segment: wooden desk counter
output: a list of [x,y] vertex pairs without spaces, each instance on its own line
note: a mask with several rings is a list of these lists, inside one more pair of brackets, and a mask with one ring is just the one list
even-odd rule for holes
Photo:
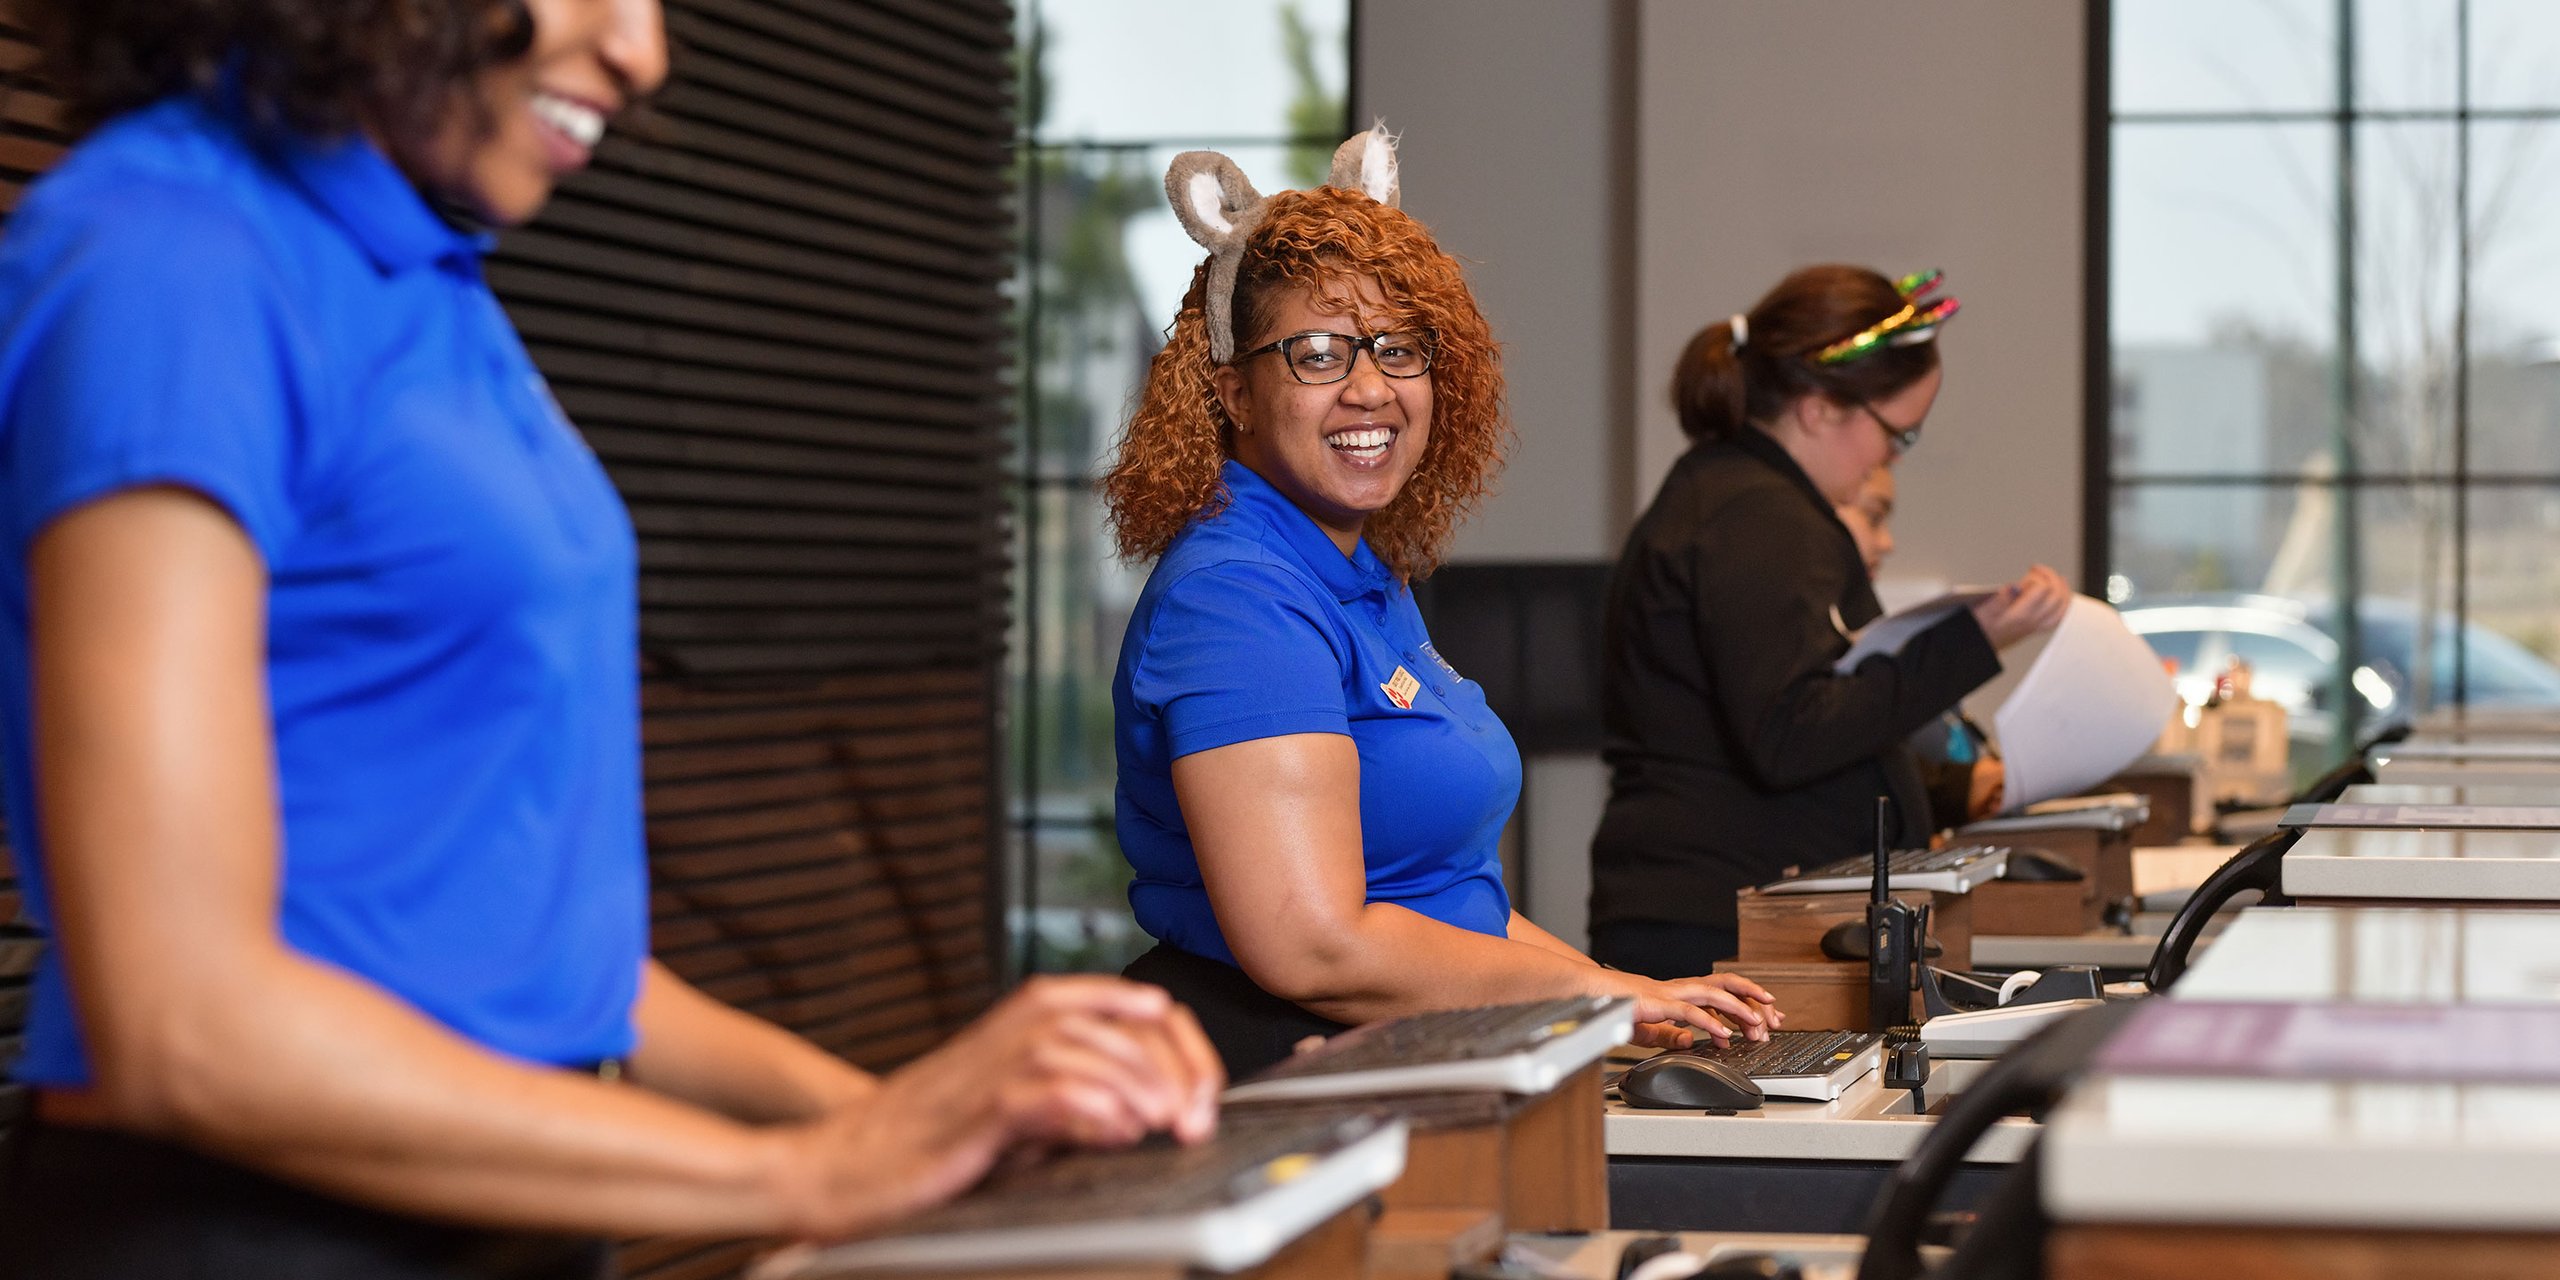
[[1481,1261],[1499,1248],[1503,1231],[1568,1233],[1601,1230],[1608,1225],[1609,1205],[1601,1078],[1605,1064],[1594,1061],[1545,1096],[1523,1097],[1487,1092],[1386,1095],[1362,1099],[1237,1102],[1232,1112],[1387,1111],[1405,1120],[1409,1130],[1404,1174],[1378,1194],[1386,1212],[1376,1225],[1370,1261],[1377,1280],[1446,1273],[1452,1263]]
[[1240,1102],[1230,1104],[1231,1112],[1386,1111],[1406,1120],[1409,1132],[1404,1174],[1379,1194],[1388,1209],[1475,1209],[1497,1214],[1509,1231],[1565,1232],[1603,1229],[1607,1219],[1602,1077],[1605,1064],[1595,1060],[1543,1097],[1519,1097],[1490,1092],[1422,1093],[1353,1099]]
[[1367,1260],[1373,1220],[1372,1207],[1362,1204],[1350,1207],[1304,1235],[1264,1263],[1236,1273],[1210,1272],[1172,1263],[1082,1264],[1045,1268],[876,1270],[860,1272],[861,1280],[1212,1280],[1377,1280]]
[[2050,1280],[2194,1280],[2199,1276],[2225,1280],[2509,1280],[2560,1273],[2560,1235],[2293,1228],[2206,1227],[2189,1225],[2067,1224],[2056,1227],[2048,1242],[2046,1274]]

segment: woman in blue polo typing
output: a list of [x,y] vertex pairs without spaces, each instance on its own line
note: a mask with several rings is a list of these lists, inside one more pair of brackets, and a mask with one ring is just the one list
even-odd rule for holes
[[1603,968],[1510,909],[1495,848],[1521,783],[1517,749],[1480,694],[1436,655],[1407,586],[1437,564],[1452,525],[1490,485],[1504,436],[1497,351],[1455,264],[1396,203],[1393,149],[1382,129],[1344,144],[1327,186],[1260,197],[1226,158],[1199,151],[1177,158],[1166,185],[1184,227],[1211,252],[1183,304],[1103,487],[1123,554],[1158,561],[1127,628],[1115,683],[1119,843],[1136,871],[1130,898],[1139,923],[1161,943],[1127,970],[1192,1005],[1234,1076],[1281,1059],[1300,1038],[1403,1013],[1586,993],[1634,995],[1650,1043],[1685,1046],[1694,1033],[1761,1036],[1780,1019],[1764,990],[1730,974],[1660,982]]
[[29,911],[53,943],[32,978],[25,1055],[10,1068],[34,1104],[0,1151],[0,1275],[16,1280],[341,1276],[589,1280],[610,1270],[611,1235],[837,1236],[877,1229],[966,1188],[1010,1147],[1208,1132],[1219,1078],[1207,1043],[1163,994],[1106,978],[1037,983],[939,1050],[880,1078],[706,996],[651,958],[640,780],[634,533],[605,473],[561,415],[479,271],[488,227],[525,221],[589,155],[616,109],[657,87],[667,62],[657,0],[223,0],[40,0],[12,11],[52,37],[50,75],[95,127],[17,206],[0,249],[0,778]]

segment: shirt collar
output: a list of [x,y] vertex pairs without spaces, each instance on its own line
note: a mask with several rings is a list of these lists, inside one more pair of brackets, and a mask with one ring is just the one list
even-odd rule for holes
[[1371,595],[1391,595],[1399,584],[1390,569],[1373,552],[1364,538],[1356,542],[1351,555],[1346,557],[1327,532],[1259,474],[1235,459],[1224,462],[1221,476],[1232,501],[1231,510],[1254,517],[1273,531],[1342,603]]
[[357,133],[330,140],[255,125],[225,93],[213,106],[279,167],[298,190],[343,230],[382,274],[394,275],[434,263],[470,270],[494,244],[492,235],[458,227],[439,215],[420,191],[371,140]]
[[1743,452],[1757,459],[1789,480],[1828,517],[1837,522],[1837,514],[1832,503],[1822,493],[1782,444],[1767,432],[1746,424],[1729,439]]

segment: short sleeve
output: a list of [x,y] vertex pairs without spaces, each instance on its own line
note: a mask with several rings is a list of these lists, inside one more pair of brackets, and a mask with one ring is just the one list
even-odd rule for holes
[[14,554],[21,556],[43,527],[73,508],[126,489],[167,483],[196,491],[225,508],[271,565],[297,524],[291,483],[306,413],[306,362],[298,361],[276,269],[239,211],[209,191],[119,190],[111,201],[89,191],[80,203],[45,207],[10,232],[23,237],[0,280],[6,384],[0,386],[0,502]]
[[1171,585],[1157,601],[1132,677],[1132,700],[1139,711],[1161,719],[1172,759],[1248,740],[1311,732],[1349,734],[1344,687],[1345,661],[1316,590],[1281,566],[1233,560],[1195,569]]

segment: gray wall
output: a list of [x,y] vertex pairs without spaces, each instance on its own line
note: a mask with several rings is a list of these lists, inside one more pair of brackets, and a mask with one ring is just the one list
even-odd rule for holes
[[[1766,0],[1361,0],[1356,101],[1404,134],[1406,205],[1463,259],[1506,353],[1518,443],[1500,491],[1459,537],[1458,560],[1606,559],[1683,444],[1664,393],[1679,347],[1697,327],[1744,307],[1796,264],[1852,260],[1893,272],[1943,266],[1966,311],[1946,333],[1947,383],[1922,444],[1901,467],[1900,553],[1888,576],[1981,582],[2015,576],[2033,558],[2072,575],[2080,562],[2085,7],[2011,0],[1827,0],[1819,5]],[[1532,759],[1522,888],[1540,923],[1580,942],[1588,840],[1606,785],[1595,759]]]

